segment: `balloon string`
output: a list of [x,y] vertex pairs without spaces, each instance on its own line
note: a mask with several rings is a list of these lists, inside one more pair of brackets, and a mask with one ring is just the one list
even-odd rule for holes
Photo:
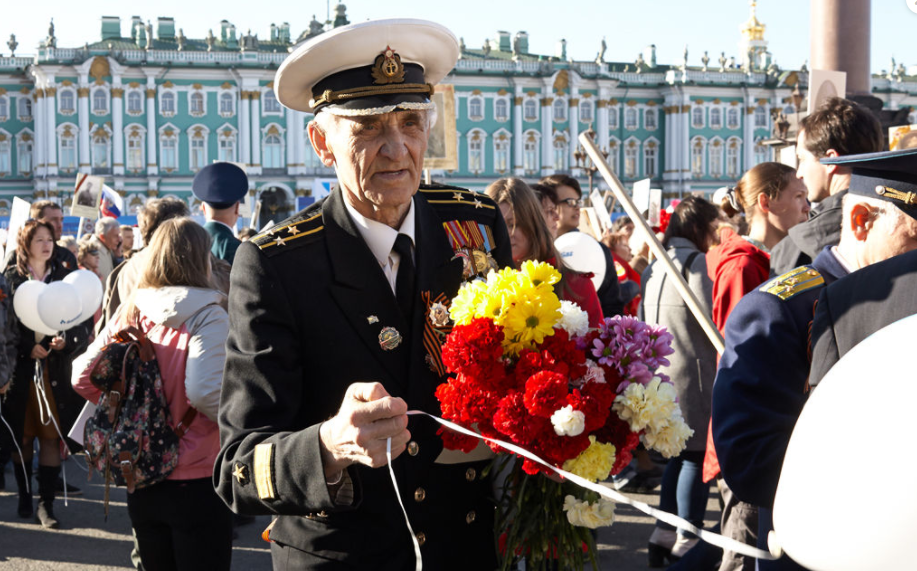
[[415,555],[415,571],[422,571],[422,557],[419,542],[413,530],[403,502],[394,472],[392,466],[391,439],[389,436],[386,445],[386,453],[388,469],[390,474],[396,495],[412,539]]
[[[0,396],[0,419],[6,427],[12,436],[12,441],[20,458],[20,462],[22,466],[23,474],[27,474],[25,461],[20,447],[14,432],[9,424],[2,414],[2,405],[3,399],[1,394]],[[26,490],[31,495],[30,478],[25,478],[26,482]],[[11,390],[12,386],[9,387]]]
[[594,483],[577,475],[556,467],[528,451],[516,445],[482,435],[451,422],[422,411],[407,411],[407,415],[420,415],[427,416],[450,430],[496,444],[509,451],[539,464],[578,485],[613,501],[631,506],[648,515],[666,523],[694,534],[705,541],[726,550],[763,560],[773,560],[777,558],[768,552],[748,545],[727,537],[702,529],[675,515],[652,507],[647,504],[630,498],[608,487]]

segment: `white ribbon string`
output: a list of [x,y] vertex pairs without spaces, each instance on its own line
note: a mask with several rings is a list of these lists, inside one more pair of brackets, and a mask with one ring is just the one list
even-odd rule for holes
[[[41,423],[45,426],[52,422],[62,442],[66,445],[66,441],[56,420],[50,406],[44,386],[44,379],[41,360],[36,360],[36,372],[33,381],[37,391],[39,406],[39,414],[41,419]],[[68,500],[66,470],[62,461],[61,466],[61,472],[63,480],[63,497],[65,506],[69,508]],[[48,421],[44,420],[45,411],[47,411]]]
[[386,447],[387,465],[392,480],[397,499],[402,510],[409,531],[412,539],[415,555],[415,571],[422,571],[422,557],[418,540],[414,532],[404,506],[392,465],[391,438],[387,438]]
[[[19,443],[18,443],[14,432],[2,414],[2,406],[0,406],[0,419],[9,431],[12,437],[11,439],[18,453],[23,472],[23,474],[27,474],[26,466]],[[25,478],[26,482],[26,489],[27,493],[31,494],[31,487],[30,478]],[[0,395],[0,404],[3,400],[2,395]]]
[[[487,437],[456,424],[421,411],[407,411],[407,415],[420,415],[427,416],[449,429],[462,434],[494,443],[505,449],[545,467],[576,484],[613,501],[631,506],[648,515],[675,527],[680,528],[696,535],[701,539],[725,550],[764,560],[772,560],[777,559],[768,552],[748,545],[727,537],[704,530],[677,516],[632,499],[614,490],[590,481],[577,475],[555,467],[537,456],[514,444]],[[391,438],[387,444],[387,454],[390,474],[400,503],[401,499],[394,473],[391,467]],[[412,529],[411,534],[414,541],[418,564],[417,570],[420,571],[420,551]],[[410,523],[402,502],[402,508],[410,530]]]

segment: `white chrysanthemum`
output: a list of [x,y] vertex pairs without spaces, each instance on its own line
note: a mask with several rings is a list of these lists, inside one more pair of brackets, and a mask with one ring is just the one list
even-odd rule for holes
[[667,458],[671,458],[677,456],[684,450],[687,440],[694,434],[694,430],[686,424],[679,409],[677,414],[670,418],[656,423],[648,427],[643,435],[644,444],[648,447],[657,451]]
[[560,321],[556,326],[566,331],[571,337],[582,336],[588,332],[589,328],[588,314],[584,311],[576,304],[565,300],[561,302],[561,312],[562,316]]
[[582,411],[574,410],[570,404],[553,413],[550,419],[555,432],[559,436],[578,436],[585,430],[585,415]]
[[614,521],[614,502],[600,498],[596,503],[592,504],[584,501],[578,500],[571,495],[566,495],[563,508],[567,515],[568,522],[572,525],[594,529],[605,526],[610,526]]
[[615,398],[613,409],[621,419],[629,423],[632,431],[638,432],[650,426],[666,420],[680,412],[676,400],[677,396],[673,385],[658,378],[654,378],[650,383],[645,386],[639,383],[631,383],[623,392]]

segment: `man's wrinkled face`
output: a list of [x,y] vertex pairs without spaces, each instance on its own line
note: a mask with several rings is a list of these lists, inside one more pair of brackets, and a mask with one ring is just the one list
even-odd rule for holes
[[348,117],[335,116],[323,135],[327,152],[324,161],[335,165],[339,182],[359,208],[359,204],[376,210],[396,208],[408,204],[419,187],[429,132],[424,111],[404,110],[379,115]]

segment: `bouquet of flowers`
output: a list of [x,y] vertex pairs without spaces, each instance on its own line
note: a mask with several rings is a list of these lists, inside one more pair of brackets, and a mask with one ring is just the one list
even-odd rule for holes
[[[465,283],[451,303],[449,313],[454,325],[442,348],[442,362],[452,376],[435,391],[445,418],[488,437],[518,445],[552,465],[594,482],[603,480],[625,468],[640,440],[669,458],[679,454],[693,431],[684,423],[671,381],[656,369],[668,364],[672,338],[662,327],[651,327],[633,318],[607,318],[599,330],[589,330],[587,314],[570,301],[560,301],[553,288],[562,277],[550,264],[526,261],[520,270],[491,271],[486,279]],[[499,456],[495,468],[504,481],[496,532],[505,570],[515,557],[525,557],[529,568],[545,569],[551,560],[559,560],[560,568],[582,568],[587,557],[595,563],[595,542],[589,528],[612,524],[614,504],[555,475],[552,470],[527,458],[516,458],[498,445],[487,442]],[[446,448],[468,452],[478,446],[478,439],[443,429],[439,430]]]

